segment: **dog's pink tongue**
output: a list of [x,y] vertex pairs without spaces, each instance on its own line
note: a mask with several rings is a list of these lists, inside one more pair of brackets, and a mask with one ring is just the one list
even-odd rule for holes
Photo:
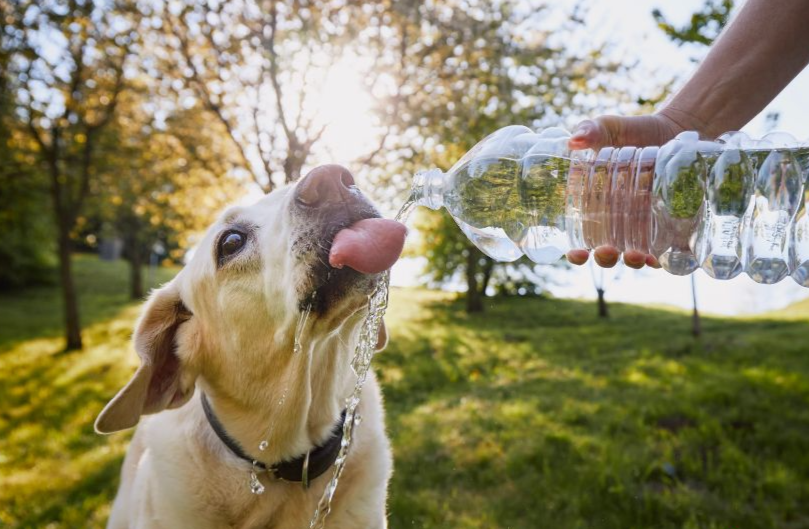
[[406,229],[404,225],[396,221],[378,218],[360,220],[349,227],[338,232],[333,242],[329,257],[329,262],[332,267],[339,268],[347,266],[359,272],[368,274],[381,272],[391,267],[399,257],[402,251],[405,239]]

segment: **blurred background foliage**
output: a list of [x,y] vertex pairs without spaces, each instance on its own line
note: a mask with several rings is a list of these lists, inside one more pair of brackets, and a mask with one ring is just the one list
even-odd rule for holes
[[[458,156],[494,129],[517,122],[539,127],[567,122],[606,108],[642,109],[665,93],[666,86],[653,87],[642,94],[626,89],[634,63],[605,55],[605,45],[590,41],[581,15],[589,3],[499,2],[467,1],[460,2],[299,0],[172,1],[140,0],[1,0],[0,5],[0,96],[3,257],[0,261],[0,286],[5,289],[56,280],[62,288],[67,349],[81,348],[80,317],[69,255],[75,251],[98,251],[99,245],[113,242],[123,246],[123,255],[131,264],[129,290],[134,300],[143,297],[142,265],[154,259],[179,262],[218,210],[244,192],[265,192],[295,180],[315,165],[334,160],[350,166],[375,198],[393,210],[405,199],[409,173],[432,165],[447,169]],[[527,263],[507,267],[494,263],[469,244],[447,218],[423,221],[426,232],[420,252],[427,257],[427,276],[432,282],[457,281],[467,284],[469,310],[483,310],[482,297],[493,292],[532,294],[543,291],[541,276]],[[364,134],[344,127],[352,120],[364,120]],[[715,24],[716,17],[703,15],[694,24]],[[725,9],[726,3],[708,5],[709,10]],[[338,89],[349,77],[357,83]]]

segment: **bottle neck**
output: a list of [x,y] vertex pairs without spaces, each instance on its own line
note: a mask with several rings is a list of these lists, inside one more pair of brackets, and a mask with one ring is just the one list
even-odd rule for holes
[[413,180],[412,197],[416,205],[429,207],[434,210],[440,209],[444,204],[444,198],[446,174],[439,169],[434,168],[416,173]]

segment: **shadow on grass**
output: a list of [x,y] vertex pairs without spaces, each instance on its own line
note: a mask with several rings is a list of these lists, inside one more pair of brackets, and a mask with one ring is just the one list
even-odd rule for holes
[[[63,335],[63,317],[61,291],[56,286],[43,286],[0,294],[0,353],[23,341],[38,338],[58,337]],[[81,324],[85,327],[114,317],[122,306],[138,302],[129,299],[128,288],[129,269],[126,261],[105,262],[92,255],[75,255],[74,260],[74,276],[79,297]],[[153,288],[171,279],[179,270],[171,268],[158,268],[152,272],[144,271],[145,289]]]
[[[103,331],[109,326],[132,328],[136,312],[131,308],[122,310],[110,320],[97,323],[86,331],[89,344],[83,351],[60,356],[60,339],[22,341],[0,357],[0,444],[0,527],[20,528],[103,527],[117,484],[117,478],[129,435],[103,437],[95,434],[92,426],[97,413],[131,374],[134,361],[128,348],[128,331],[111,334]],[[100,336],[109,337],[109,341],[100,340]]]
[[[809,527],[809,352],[804,344],[809,327],[806,321],[705,318],[703,337],[696,341],[689,335],[690,317],[681,313],[613,304],[611,320],[598,320],[592,303],[557,300],[498,300],[482,315],[466,316],[458,303],[400,292],[392,298],[391,345],[375,362],[385,389],[389,428],[394,441],[396,471],[391,489],[391,527],[572,527],[605,528],[648,527]],[[400,304],[420,307],[417,312],[395,311]]]
[[11,498],[9,505],[10,511],[18,513],[18,517],[11,522],[10,528],[83,528],[96,527],[101,528],[105,526],[111,504],[116,490],[123,458],[122,454],[99,462],[83,470],[82,476],[67,487],[53,487],[46,484],[52,477],[43,474],[40,478],[44,485],[38,490],[28,495]]

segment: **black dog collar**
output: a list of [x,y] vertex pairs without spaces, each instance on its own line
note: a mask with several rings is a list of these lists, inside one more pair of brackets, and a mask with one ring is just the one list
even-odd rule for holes
[[201,402],[206,417],[213,430],[226,447],[235,455],[258,469],[270,472],[277,478],[286,481],[303,483],[306,488],[309,482],[325,473],[335,462],[339,453],[343,436],[343,428],[347,411],[343,411],[340,418],[333,428],[331,436],[321,445],[313,448],[300,456],[288,461],[284,461],[268,466],[245,453],[240,444],[228,434],[221,423],[215,415],[204,392],[201,392]]

